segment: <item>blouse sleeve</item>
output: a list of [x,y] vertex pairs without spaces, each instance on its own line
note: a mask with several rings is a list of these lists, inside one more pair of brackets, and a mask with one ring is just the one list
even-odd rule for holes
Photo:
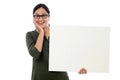
[[26,37],[26,41],[27,47],[29,52],[32,57],[38,59],[40,57],[41,53],[42,52],[39,52],[35,46],[35,42],[30,32],[27,32]]

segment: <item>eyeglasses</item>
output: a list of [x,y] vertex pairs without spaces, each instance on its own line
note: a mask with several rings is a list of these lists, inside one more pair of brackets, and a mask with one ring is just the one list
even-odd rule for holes
[[41,15],[37,14],[32,16],[36,19],[39,19],[41,16],[42,19],[46,19],[49,15],[47,14],[43,14]]

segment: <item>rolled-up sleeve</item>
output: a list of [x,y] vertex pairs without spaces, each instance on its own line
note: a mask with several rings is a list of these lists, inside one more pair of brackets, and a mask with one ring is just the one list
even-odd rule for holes
[[35,42],[30,32],[27,32],[26,35],[26,42],[28,50],[30,54],[33,58],[39,59],[39,58],[41,54],[41,52],[39,52],[35,46]]

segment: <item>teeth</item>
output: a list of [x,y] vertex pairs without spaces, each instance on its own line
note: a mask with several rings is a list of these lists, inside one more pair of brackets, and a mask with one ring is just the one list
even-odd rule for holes
[[43,24],[45,22],[39,22],[39,24]]
[[42,24],[44,23],[40,23],[38,24]]

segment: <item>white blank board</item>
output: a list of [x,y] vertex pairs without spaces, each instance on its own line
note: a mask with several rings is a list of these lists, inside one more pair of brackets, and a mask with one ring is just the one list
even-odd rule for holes
[[110,39],[110,27],[89,27],[71,26],[52,26],[50,30],[50,46],[49,63],[49,71],[70,71],[77,72],[82,68],[86,68],[88,72],[92,72],[103,73],[109,72],[109,57]]

